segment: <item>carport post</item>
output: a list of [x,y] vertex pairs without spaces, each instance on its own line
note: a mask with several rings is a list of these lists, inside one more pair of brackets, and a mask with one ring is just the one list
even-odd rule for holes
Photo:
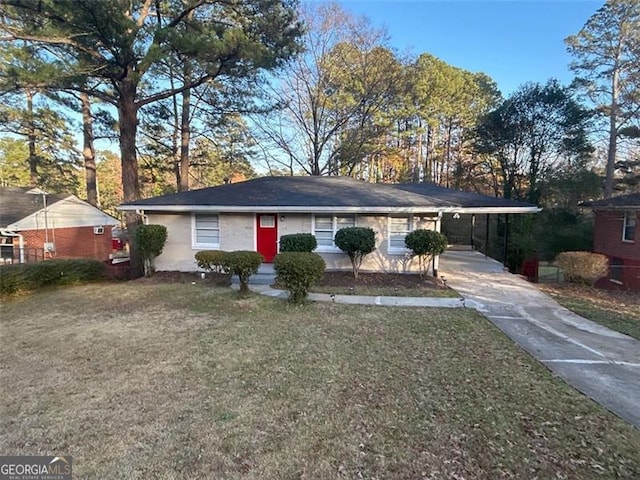
[[474,240],[475,220],[475,214],[472,214],[471,219],[471,234],[470,243],[472,250],[475,250],[474,245]]
[[506,268],[508,266],[507,259],[508,252],[509,234],[509,214],[505,212],[505,219],[504,240],[504,254],[503,263]]
[[485,253],[484,251],[485,256],[488,256],[489,250],[489,246],[490,226],[490,214],[486,214],[485,243]]

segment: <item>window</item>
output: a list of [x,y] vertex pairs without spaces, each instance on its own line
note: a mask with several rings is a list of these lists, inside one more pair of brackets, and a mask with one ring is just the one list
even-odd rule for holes
[[318,245],[318,251],[329,251],[337,249],[334,242],[334,237],[338,230],[348,227],[354,227],[356,224],[355,216],[326,216],[316,215],[314,218],[314,232]]
[[275,215],[260,215],[260,227],[263,228],[275,228]]
[[402,217],[389,217],[389,242],[388,249],[390,253],[397,252],[402,253],[406,251],[405,240],[406,235],[412,231],[413,220],[411,216],[404,216]]
[[635,237],[636,217],[636,212],[626,212],[624,216],[623,227],[623,236],[622,240],[624,241],[633,242]]
[[194,214],[192,222],[193,227],[192,232],[192,242],[194,247],[219,247],[219,216],[216,214]]
[[612,282],[618,283],[622,283],[623,277],[623,271],[624,263],[622,259],[618,258],[611,258],[610,263],[610,273],[609,277]]

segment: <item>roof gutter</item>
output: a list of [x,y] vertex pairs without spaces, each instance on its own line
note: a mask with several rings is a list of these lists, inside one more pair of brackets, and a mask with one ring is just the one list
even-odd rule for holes
[[295,206],[227,206],[213,205],[209,206],[201,205],[130,205],[120,205],[117,210],[126,211],[131,211],[147,213],[152,212],[183,213],[199,212],[232,213],[269,213],[273,212],[288,213],[365,213],[377,214],[402,213],[407,214],[431,212],[442,213],[467,213],[471,214],[514,213],[537,213],[543,209],[534,206],[530,207],[439,207],[419,206],[397,207],[341,207],[329,206],[325,207]]

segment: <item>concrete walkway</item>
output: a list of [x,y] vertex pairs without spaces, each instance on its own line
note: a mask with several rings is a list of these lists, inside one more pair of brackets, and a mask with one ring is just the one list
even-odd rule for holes
[[629,422],[640,428],[640,341],[616,332],[585,319],[562,307],[534,286],[518,276],[505,272],[501,264],[477,252],[451,251],[442,256],[440,262],[440,273],[448,285],[465,297],[467,306],[472,306],[481,312],[508,336],[568,383]]

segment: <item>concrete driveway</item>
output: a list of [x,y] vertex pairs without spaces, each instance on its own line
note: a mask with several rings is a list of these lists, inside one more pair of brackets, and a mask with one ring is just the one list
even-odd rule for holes
[[640,341],[616,332],[585,319],[564,308],[524,279],[504,271],[503,265],[477,252],[467,251],[450,251],[441,256],[439,274],[445,278],[448,285],[458,291],[466,300],[466,305],[477,309],[514,341],[571,385],[632,424],[640,428]]

